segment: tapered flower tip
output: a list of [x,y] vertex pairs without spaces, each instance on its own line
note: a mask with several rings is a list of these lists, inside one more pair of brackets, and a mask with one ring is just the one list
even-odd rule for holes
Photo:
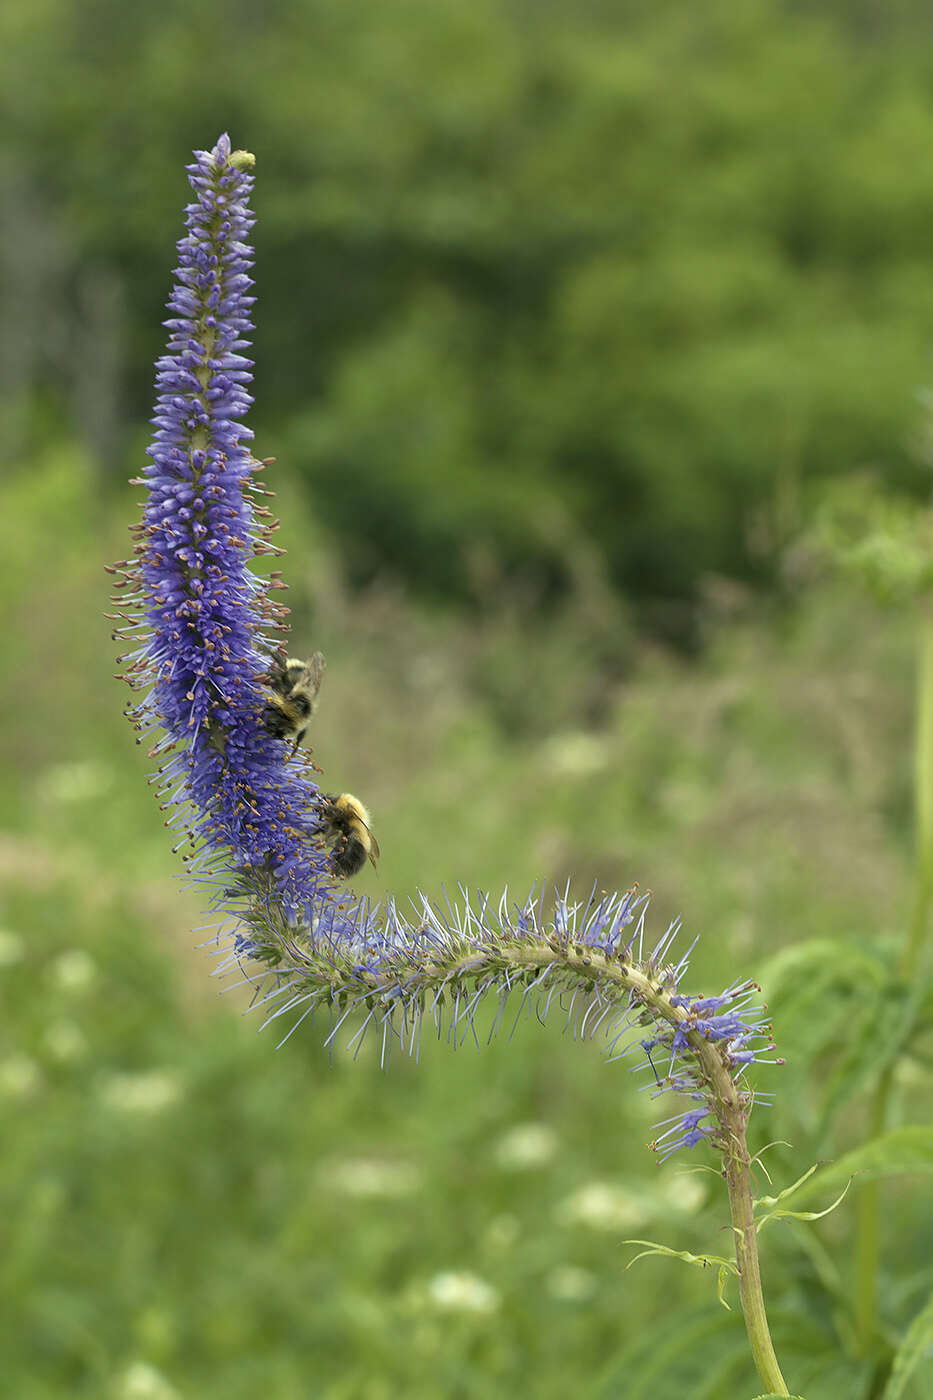
[[225,132],[219,138],[213,149],[208,152],[195,152],[196,159],[207,158],[208,163],[218,169],[228,166],[241,171],[252,169],[256,164],[255,154],[242,149],[233,150],[229,134]]

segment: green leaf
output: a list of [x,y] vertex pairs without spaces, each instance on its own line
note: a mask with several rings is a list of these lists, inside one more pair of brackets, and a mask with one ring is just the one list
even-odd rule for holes
[[[801,1224],[791,1224],[790,1229],[793,1233],[797,1248],[808,1260],[813,1273],[813,1281],[825,1295],[830,1307],[830,1315],[835,1335],[832,1345],[840,1345],[847,1355],[857,1355],[858,1343],[851,1320],[850,1305],[851,1282],[840,1274],[839,1258],[828,1249],[819,1232],[806,1228]],[[799,1331],[796,1338],[799,1344]]]
[[706,1360],[702,1377],[696,1372],[687,1392],[692,1400],[733,1400],[737,1394],[744,1394],[746,1386],[755,1382],[749,1380],[751,1363],[747,1337],[744,1328],[739,1332],[727,1333],[722,1336],[716,1355]]
[[[798,1125],[802,1117],[808,1131],[818,1134],[827,1117],[863,1086],[866,1078],[876,1071],[877,1055],[872,1038],[871,1015],[881,1006],[889,976],[888,969],[874,956],[830,939],[788,949],[771,959],[759,975],[783,1046],[794,1047],[789,1066],[791,1075],[801,1080],[798,1090],[778,1106],[779,1117],[791,1114]],[[828,1079],[821,1084],[816,1100],[813,1085],[801,1079],[806,1066],[826,1057],[828,1064]],[[799,1127],[787,1135],[797,1137]],[[866,1040],[872,1051],[862,1049]]]
[[782,1208],[776,1208],[770,1211],[756,1222],[756,1228],[759,1232],[770,1220],[788,1218],[804,1221],[810,1221],[822,1218],[836,1209],[841,1203],[847,1193],[850,1183],[847,1182],[835,1200],[821,1211],[794,1211]]
[[727,1311],[732,1311],[725,1297],[725,1289],[729,1276],[738,1272],[735,1262],[719,1256],[705,1255],[698,1256],[686,1251],[679,1251],[648,1241],[632,1239],[624,1241],[628,1244],[642,1244],[648,1246],[625,1265],[627,1269],[646,1256],[657,1255],[679,1259],[695,1266],[703,1268],[718,1266],[717,1293],[718,1300]]
[[896,1354],[891,1374],[882,1400],[901,1400],[908,1382],[920,1362],[927,1358],[933,1342],[933,1295],[911,1324]]
[[759,971],[758,979],[767,990],[769,1001],[795,987],[806,988],[818,972],[827,971],[838,981],[862,983],[866,977],[875,982],[884,975],[884,966],[875,954],[839,940],[817,939],[793,945],[782,950],[769,959]]
[[840,1109],[854,1097],[869,1090],[903,1050],[914,1032],[925,989],[921,982],[909,988],[893,976],[864,996],[846,1042],[846,1050],[833,1070],[826,1085],[825,1106],[818,1132],[822,1135]]
[[653,1327],[640,1329],[635,1340],[618,1352],[593,1385],[582,1392],[591,1400],[616,1400],[623,1394],[626,1400],[666,1400],[692,1393],[696,1378],[722,1357],[724,1350],[748,1356],[748,1347],[744,1329],[735,1314],[728,1315],[707,1306],[683,1310],[673,1319],[667,1318]]
[[814,1163],[793,1183],[775,1196],[763,1196],[756,1199],[756,1205],[767,1206],[775,1206],[787,1199],[803,1185],[819,1168],[820,1163]]
[[642,1258],[652,1255],[661,1255],[678,1259],[701,1268],[708,1268],[716,1265],[722,1270],[737,1272],[735,1262],[719,1256],[707,1255],[695,1255],[686,1251],[677,1251],[654,1242],[637,1239],[627,1239],[623,1243],[646,1245],[645,1249],[628,1262],[626,1269],[630,1268]]
[[822,1192],[837,1191],[855,1175],[862,1181],[918,1173],[933,1174],[933,1128],[924,1126],[906,1126],[879,1136],[814,1173],[808,1174],[783,1193],[779,1199],[787,1199],[792,1192],[799,1203],[801,1199],[809,1199]]

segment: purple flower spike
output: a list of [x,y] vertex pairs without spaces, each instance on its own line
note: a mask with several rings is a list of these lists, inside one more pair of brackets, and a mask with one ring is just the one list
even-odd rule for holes
[[606,1034],[611,1058],[635,1050],[652,1076],[648,1088],[684,1094],[695,1107],[678,1116],[655,1146],[662,1156],[702,1140],[731,1141],[752,1100],[738,1080],[771,1039],[748,983],[735,984],[719,996],[700,998],[678,994],[690,952],[671,960],[677,923],[650,950],[645,948],[646,895],[593,893],[584,904],[563,893],[532,892],[520,903],[479,894],[439,909],[421,895],[406,913],[389,897],[380,909],[347,895],[318,834],[320,794],[309,758],[296,755],[262,723],[270,658],[281,645],[286,610],[274,605],[272,591],[284,586],[276,573],[264,582],[249,567],[255,556],[279,552],[269,538],[277,525],[265,505],[244,419],[249,407],[252,251],[248,244],[253,157],[221,137],[212,151],[198,151],[188,171],[192,191],[169,308],[167,352],[157,363],[155,431],[142,479],[147,496],[131,562],[118,563],[116,637],[131,645],[122,657],[126,679],[140,697],[128,712],[159,764],[154,776],[168,827],[178,830],[189,871],[212,889],[222,970],[245,976],[271,1021],[289,1018],[292,1030],[318,1008],[331,1018],[330,1040],[350,1018],[354,1044],[372,1027],[381,1035],[384,1059],[394,1043],[417,1055],[424,1025],[455,1042],[477,1034],[475,1011],[489,994],[498,1005],[489,1034],[497,1032],[512,994],[541,1017],[556,1009],[574,1034]]
[[[225,134],[211,151],[197,151],[187,173],[195,197],[189,205],[169,307],[167,352],[157,361],[155,431],[148,453],[151,461],[139,483],[147,492],[142,522],[136,530],[135,564],[122,560],[117,637],[138,644],[121,658],[131,687],[147,693],[129,712],[143,738],[159,733],[150,753],[167,758],[154,775],[170,828],[180,829],[190,868],[223,893],[230,884],[287,923],[309,921],[318,903],[334,903],[334,886],[323,845],[308,838],[307,827],[319,793],[306,768],[287,761],[286,746],[267,732],[260,719],[264,699],[259,678],[267,671],[285,611],[270,600],[280,578],[262,581],[248,567],[253,556],[278,552],[269,538],[277,523],[259,499],[266,493],[256,479],[265,464],[255,461],[246,444],[253,435],[242,421],[250,405],[251,269],[249,198],[254,157],[232,148]],[[333,908],[331,924],[342,922]]]

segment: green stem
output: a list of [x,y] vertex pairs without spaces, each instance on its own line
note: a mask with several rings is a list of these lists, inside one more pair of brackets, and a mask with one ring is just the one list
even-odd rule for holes
[[[903,981],[910,981],[920,964],[928,935],[933,887],[933,613],[922,618],[918,646],[914,759],[915,889],[909,929],[898,959],[898,971]],[[856,1286],[855,1309],[858,1336],[863,1355],[870,1352],[878,1332],[877,1284],[880,1256],[880,1183],[870,1181],[859,1188],[856,1200]],[[888,1066],[879,1078],[869,1109],[869,1134],[871,1139],[881,1134],[886,1125],[893,1080],[893,1066]]]
[[735,1084],[716,1047],[691,1033],[689,1038],[702,1064],[712,1091],[717,1101],[716,1112],[723,1132],[724,1150],[724,1174],[729,1196],[741,1300],[752,1357],[761,1380],[768,1392],[782,1396],[789,1395],[774,1349],[767,1320],[761,1282],[749,1153],[746,1140],[746,1125],[751,1106],[750,1096]]
[[253,930],[259,957],[281,971],[286,969],[298,987],[319,989],[324,1000],[341,1009],[364,1003],[372,1014],[381,1007],[391,1015],[398,1004],[396,992],[414,981],[427,993],[462,986],[468,979],[481,989],[508,972],[511,982],[526,973],[526,986],[538,985],[540,974],[558,969],[576,991],[589,987],[635,1006],[643,1004],[654,1020],[681,1030],[697,1061],[699,1085],[719,1124],[714,1141],[722,1152],[732,1220],[741,1299],[752,1356],[763,1386],[772,1394],[789,1396],[773,1347],[763,1300],[746,1129],[753,1095],[734,1080],[734,1065],[722,1041],[708,1039],[690,1024],[692,1015],[654,967],[631,961],[627,949],[611,954],[599,948],[542,934],[536,938],[492,939],[486,946],[465,946],[461,953],[429,945],[422,951],[413,945],[408,958],[389,971],[366,971],[354,957],[338,965],[328,944],[322,952],[301,943],[293,926],[276,910],[273,872],[248,866],[230,893],[253,902],[246,917]]
[[902,977],[908,979],[914,975],[921,960],[928,933],[931,898],[933,894],[933,613],[923,617],[919,646],[915,729],[914,798],[916,829],[916,874],[915,895],[908,938],[901,952],[899,969]]
[[[871,1181],[858,1188],[855,1203],[856,1231],[856,1278],[855,1317],[860,1349],[863,1355],[871,1352],[878,1330],[877,1279],[880,1256],[880,1194],[878,1181]],[[880,1135],[885,1126],[892,1079],[892,1067],[888,1066],[883,1072],[876,1086],[869,1110],[868,1136],[870,1141]]]
[[766,1315],[761,1284],[748,1153],[743,1134],[741,1140],[735,1143],[726,1161],[726,1178],[729,1195],[735,1243],[741,1301],[752,1355],[761,1381],[770,1393],[785,1396],[789,1394],[775,1354]]

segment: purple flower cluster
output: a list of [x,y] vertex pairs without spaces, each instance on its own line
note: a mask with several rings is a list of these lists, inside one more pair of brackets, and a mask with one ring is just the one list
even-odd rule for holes
[[[701,1105],[667,1119],[663,1136],[652,1145],[662,1160],[678,1149],[704,1140],[725,1141],[720,1111],[748,1113],[752,1098],[737,1086],[746,1067],[774,1046],[762,1008],[752,1005],[759,990],[754,982],[736,983],[718,997],[692,998],[675,991],[687,967],[689,951],[674,963],[669,958],[680,924],[672,924],[652,949],[645,944],[645,918],[649,898],[635,889],[622,894],[593,893],[585,903],[571,900],[568,892],[531,894],[521,903],[461,891],[461,899],[440,911],[423,895],[407,915],[389,898],[384,911],[375,910],[351,938],[325,924],[324,910],[313,927],[289,931],[266,910],[261,919],[252,918],[252,940],[236,935],[232,952],[222,953],[226,973],[240,967],[244,956],[267,959],[270,946],[278,949],[276,975],[257,990],[256,1002],[267,1010],[266,1025],[283,1019],[290,1023],[285,1039],[308,1017],[320,1011],[329,1021],[327,1043],[331,1045],[346,1023],[356,1026],[349,1045],[358,1046],[371,1028],[381,1036],[383,1064],[396,1044],[417,1057],[425,1029],[455,1045],[470,1036],[478,1045],[476,1012],[492,998],[496,1008],[486,1031],[487,1039],[498,1033],[510,1004],[512,1029],[527,1009],[541,1020],[556,1011],[565,1030],[581,1037],[604,1035],[608,1058],[636,1055],[655,1095],[671,1091]],[[630,1033],[650,1024],[652,1038],[633,1040]],[[250,910],[243,908],[239,917],[250,924]]]
[[670,962],[675,924],[649,952],[643,944],[647,896],[593,894],[585,904],[533,893],[521,903],[467,895],[441,912],[423,896],[407,915],[391,898],[379,909],[348,896],[315,833],[319,793],[306,761],[296,757],[262,725],[263,682],[285,615],[271,600],[278,576],[262,581],[249,567],[254,556],[274,552],[271,521],[243,418],[248,408],[251,250],[247,244],[252,156],[232,149],[226,136],[187,167],[192,190],[170,309],[168,350],[157,364],[157,401],[142,523],[136,529],[135,559],[117,565],[117,636],[133,644],[123,657],[127,681],[141,696],[128,713],[160,762],[154,779],[194,877],[210,882],[222,921],[216,939],[223,972],[241,971],[271,1021],[288,1016],[295,1026],[319,1009],[331,1018],[330,1040],[349,1017],[359,1022],[353,1040],[378,1027],[386,1057],[393,1042],[416,1054],[424,1025],[456,1041],[477,1031],[474,1013],[490,994],[498,1002],[490,1033],[497,1031],[513,993],[542,1016],[557,1008],[575,1034],[606,1033],[610,1055],[632,1052],[624,1033],[650,1025],[653,1036],[633,1046],[647,1057],[657,1092],[671,1087],[703,1105],[678,1116],[658,1147],[664,1153],[713,1135],[716,1126],[701,1126],[733,1084],[770,1036],[745,983],[703,1000],[677,994],[688,956]]
[[245,446],[253,434],[241,421],[249,408],[252,361],[243,354],[249,348],[252,251],[246,241],[253,220],[248,207],[253,159],[223,136],[212,151],[198,151],[187,171],[195,199],[186,208],[187,235],[178,243],[178,263],[169,308],[167,352],[157,361],[155,432],[143,478],[146,499],[133,562],[121,561],[117,639],[137,643],[122,659],[129,683],[145,695],[130,711],[142,738],[158,733],[152,756],[168,755],[155,776],[169,827],[180,828],[191,870],[224,887],[247,871],[266,871],[266,890],[294,921],[332,889],[324,850],[305,833],[319,792],[305,769],[286,761],[286,746],[263,728],[261,674],[268,669],[283,611],[270,601],[278,576],[262,581],[249,568],[254,555],[277,552],[268,537],[276,524],[261,499],[265,493],[257,478],[263,467]]

